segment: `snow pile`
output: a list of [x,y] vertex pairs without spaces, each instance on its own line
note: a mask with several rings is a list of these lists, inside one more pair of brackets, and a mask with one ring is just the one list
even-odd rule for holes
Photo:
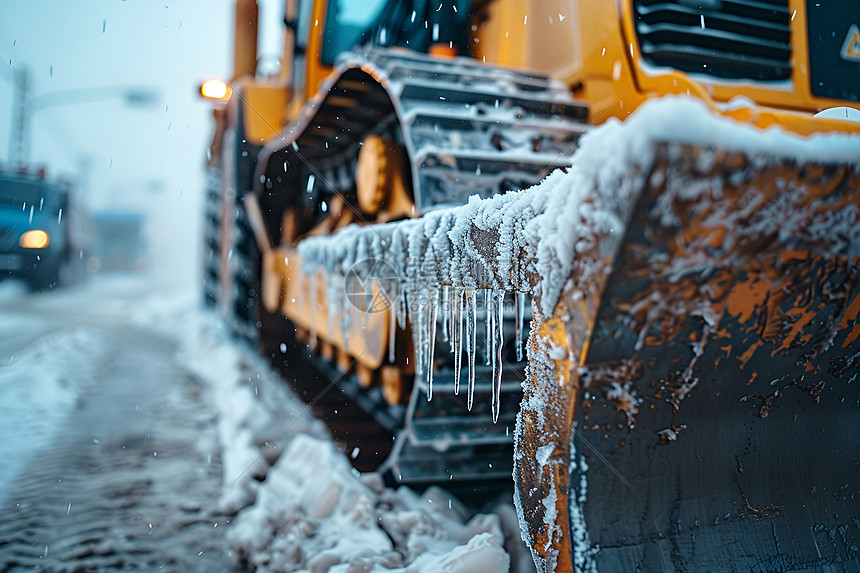
[[478,515],[464,525],[465,512],[458,501],[441,489],[431,488],[422,497],[406,488],[396,490],[374,488],[357,478],[344,457],[331,442],[303,435],[295,437],[261,486],[256,504],[239,515],[228,535],[240,558],[261,571],[329,571],[333,572],[370,571],[414,572],[449,571],[453,573],[509,571],[509,557],[501,546],[503,539],[498,517],[494,515]]
[[[60,332],[48,335],[24,347],[20,354],[14,355],[0,369],[0,426],[0,482],[0,486],[6,485],[23,467],[32,453],[46,445],[60,422],[75,405],[79,394],[87,388],[89,382],[95,378],[100,361],[106,350],[106,342],[101,334],[91,329],[79,328],[68,332]],[[16,318],[7,317],[6,327]],[[6,493],[0,488],[0,503]]]
[[260,481],[265,477],[269,466],[277,460],[286,444],[293,435],[304,433],[320,436],[326,436],[325,426],[308,412],[306,407],[269,368],[261,356],[234,340],[221,320],[215,316],[197,311],[197,300],[192,296],[166,301],[152,301],[138,310],[137,321],[150,325],[177,339],[179,360],[192,374],[208,383],[217,413],[218,432],[222,449],[221,458],[224,489],[218,507],[226,514],[234,514],[254,502]]

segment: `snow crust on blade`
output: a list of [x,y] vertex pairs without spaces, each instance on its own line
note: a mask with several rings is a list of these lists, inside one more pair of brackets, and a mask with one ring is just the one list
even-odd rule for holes
[[[372,226],[350,226],[330,236],[308,238],[298,246],[306,272],[321,268],[332,274],[343,274],[363,256],[391,263],[402,281],[419,277],[428,283],[518,291],[540,299],[543,314],[550,315],[585,242],[597,232],[622,232],[636,198],[637,184],[617,185],[632,172],[646,172],[652,161],[655,142],[679,142],[806,161],[858,161],[860,157],[860,137],[840,134],[816,135],[804,138],[773,128],[762,130],[714,115],[704,104],[691,98],[668,97],[645,104],[623,123],[614,119],[582,136],[569,173],[555,172],[533,188],[483,199],[473,196],[465,206],[429,212],[423,218]],[[481,242],[494,241],[491,249]]]
[[[753,160],[760,155],[804,161],[857,161],[860,157],[860,136],[831,134],[802,138],[774,128],[763,130],[714,115],[701,101],[683,97],[668,97],[645,104],[623,123],[614,119],[582,136],[569,172],[556,171],[533,188],[482,199],[472,195],[466,205],[432,211],[417,219],[367,226],[352,225],[329,236],[308,238],[298,245],[305,273],[322,269],[328,274],[333,316],[341,312],[345,340],[354,321],[337,307],[345,307],[336,285],[355,263],[367,260],[386,263],[395,269],[413,332],[417,375],[424,375],[429,397],[432,392],[432,367],[438,299],[441,286],[470,289],[472,301],[467,300],[467,313],[475,311],[474,293],[480,289],[485,304],[495,292],[518,292],[533,298],[543,316],[550,317],[563,292],[577,293],[577,284],[586,284],[594,277],[604,276],[620,240],[604,241],[599,237],[622,236],[654,161],[657,143],[676,142],[743,152]],[[493,363],[492,312],[486,312],[484,359],[489,366]],[[450,337],[449,294],[443,297],[444,332]],[[466,334],[471,383],[472,355],[477,336]],[[672,193],[696,193],[695,188]],[[404,327],[402,311],[398,322]]]

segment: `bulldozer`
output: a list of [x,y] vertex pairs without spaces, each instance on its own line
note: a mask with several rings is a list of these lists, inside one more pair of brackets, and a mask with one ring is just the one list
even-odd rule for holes
[[385,431],[396,438],[371,467],[397,484],[475,484],[512,479],[521,533],[539,571],[847,571],[860,565],[860,458],[858,373],[860,369],[860,8],[794,0],[539,0],[285,0],[283,56],[276,74],[258,72],[256,0],[235,1],[234,76],[227,82],[205,82],[200,91],[213,101],[214,135],[208,154],[204,296],[237,331],[259,341],[266,352],[289,345],[308,351],[327,377],[308,397],[313,404],[336,385],[375,422],[365,432]]

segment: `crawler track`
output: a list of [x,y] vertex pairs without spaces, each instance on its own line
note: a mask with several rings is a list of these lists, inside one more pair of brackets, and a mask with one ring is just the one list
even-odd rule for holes
[[[534,185],[554,169],[569,165],[569,158],[586,126],[588,106],[573,99],[567,87],[542,76],[479,64],[466,58],[442,59],[388,50],[348,55],[298,125],[290,127],[277,145],[264,148],[259,160],[259,200],[272,244],[280,242],[281,212],[295,208],[300,221],[314,221],[326,217],[327,204],[335,193],[354,203],[354,162],[359,147],[369,135],[384,135],[404,150],[408,166],[403,174],[411,188],[416,214],[448,205],[464,204],[473,193],[483,197]],[[388,406],[378,388],[363,388],[322,359],[313,358],[319,374],[310,388],[296,388],[310,402],[333,380],[338,380],[338,402],[330,396],[319,396],[314,406],[349,452],[369,441],[375,453],[380,435],[397,437],[393,451],[378,454],[385,462],[383,469],[392,482],[413,484],[482,482],[511,479],[513,426],[520,399],[524,364],[513,364],[513,338],[507,334],[501,418],[493,424],[490,408],[490,372],[480,364],[477,371],[475,408],[466,409],[465,391],[454,397],[454,359],[439,330],[435,371],[436,397],[428,403],[422,377],[408,383],[414,390],[408,406]],[[364,414],[350,409],[351,421],[346,421],[344,395]],[[261,339],[282,341],[264,330]],[[513,310],[506,319],[513,333]],[[479,333],[479,350],[485,342]],[[477,320],[483,324],[483,309]]]

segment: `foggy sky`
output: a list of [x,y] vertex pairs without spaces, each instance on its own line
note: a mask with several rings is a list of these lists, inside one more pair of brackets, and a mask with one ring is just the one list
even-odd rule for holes
[[[13,108],[13,69],[29,68],[31,97],[83,88],[130,86],[156,88],[159,101],[146,107],[130,107],[118,96],[94,103],[56,105],[34,113],[31,134],[31,164],[85,183],[77,189],[78,200],[95,211],[105,208],[142,211],[148,215],[151,252],[163,274],[186,273],[197,266],[205,153],[212,131],[210,107],[197,96],[197,86],[208,77],[227,78],[232,62],[232,0],[86,0],[0,0],[0,165],[9,166],[9,141]],[[262,45],[277,46],[282,1],[268,0],[260,3],[264,19]],[[276,58],[268,47],[260,52]]]

